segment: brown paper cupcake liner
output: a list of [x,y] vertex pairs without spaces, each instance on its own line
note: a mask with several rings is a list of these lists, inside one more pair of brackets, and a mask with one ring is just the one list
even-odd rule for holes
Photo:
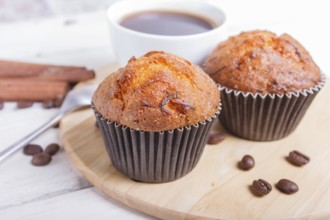
[[172,130],[160,132],[149,132],[131,129],[118,123],[107,120],[93,107],[94,113],[96,117],[105,145],[107,151],[113,166],[125,175],[137,181],[157,183],[172,181],[184,176],[192,170],[198,162],[201,156],[207,141],[208,136],[220,112],[220,106],[218,111],[214,116],[192,126],[183,127]]
[[320,83],[311,89],[307,89],[301,92],[294,92],[283,95],[269,94],[263,95],[259,94],[245,93],[220,86],[222,105],[223,103],[222,111],[220,117],[221,124],[231,133],[242,138],[257,141],[271,141],[281,139],[293,132],[298,125],[310,105],[325,83],[325,76],[323,75]]

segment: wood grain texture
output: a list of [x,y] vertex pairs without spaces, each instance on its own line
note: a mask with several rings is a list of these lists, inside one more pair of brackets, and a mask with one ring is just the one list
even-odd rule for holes
[[86,188],[84,189],[76,189],[62,194],[58,194],[55,196],[50,195],[46,196],[41,199],[34,200],[20,205],[12,206],[5,209],[0,209],[0,213],[1,219],[13,220],[22,219],[27,220],[52,219],[50,220],[63,219],[77,220],[88,219],[127,219],[142,220],[153,219],[153,218],[142,213],[137,213],[137,211],[131,210],[127,211],[126,207],[112,199],[106,195],[97,191],[95,188]]
[[[307,112],[302,122],[294,133],[282,140],[271,142],[256,142],[240,139],[228,134],[225,140],[217,145],[207,145],[200,161],[194,170],[184,177],[174,182],[159,184],[150,184],[135,182],[119,173],[112,165],[107,155],[98,129],[95,125],[95,119],[91,109],[85,110],[69,115],[61,122],[61,135],[66,150],[72,163],[81,173],[87,179],[97,188],[123,204],[154,216],[164,219],[311,219],[325,219],[330,217],[330,165],[329,161],[330,155],[330,126],[330,113],[327,106],[330,101],[330,87],[327,83]],[[282,194],[274,187],[270,194],[260,198],[253,195],[249,188],[253,180],[261,178],[265,179],[274,186],[279,179],[285,178],[293,180],[298,184],[300,189],[298,193],[291,195]],[[288,163],[285,158],[291,150],[298,150],[310,156],[312,161],[303,167],[295,167]],[[256,161],[256,165],[251,171],[242,171],[237,168],[237,164],[244,154],[252,154]],[[214,129],[214,131],[221,129],[219,123]]]
[[[7,209],[8,213],[10,207],[20,207],[33,201],[41,201],[46,198],[55,197],[62,194],[66,194],[72,191],[79,190],[87,187],[91,187],[91,184],[79,175],[71,164],[66,153],[61,149],[53,158],[50,164],[45,167],[36,167],[31,165],[32,156],[26,156],[20,151],[7,160],[0,164],[0,192],[1,196],[0,203],[0,219],[19,219],[17,218],[9,218],[3,217]],[[37,128],[47,121],[52,116],[57,113],[58,109],[51,109],[45,110],[41,108],[41,104],[35,104],[30,108],[16,110],[16,103],[5,103],[5,109],[1,110],[0,115],[0,120],[1,124],[0,131],[1,135],[0,146],[0,151],[27,135],[33,130]],[[45,148],[50,143],[61,143],[59,137],[59,129],[51,128],[36,139],[32,143],[40,145]],[[34,209],[30,209],[31,216]],[[10,104],[14,107],[10,110]]]

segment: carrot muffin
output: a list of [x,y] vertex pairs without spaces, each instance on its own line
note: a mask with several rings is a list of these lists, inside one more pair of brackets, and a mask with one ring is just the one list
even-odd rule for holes
[[220,93],[215,83],[202,69],[175,55],[157,51],[152,51],[139,58],[131,58],[125,67],[110,75],[103,81],[95,92],[92,100],[94,111],[98,120],[109,155],[114,166],[123,173],[133,179],[146,182],[164,182],[176,179],[190,172],[199,160],[215,118],[219,113]]
[[265,141],[276,140],[284,137],[291,133],[296,127],[305,113],[309,105],[323,85],[324,78],[322,76],[319,69],[306,49],[296,40],[289,35],[285,34],[278,36],[270,31],[258,31],[245,32],[230,38],[226,41],[219,44],[209,56],[203,64],[203,68],[216,83],[220,84],[223,97],[223,112],[220,118],[223,125],[231,132],[243,138],[260,141]]

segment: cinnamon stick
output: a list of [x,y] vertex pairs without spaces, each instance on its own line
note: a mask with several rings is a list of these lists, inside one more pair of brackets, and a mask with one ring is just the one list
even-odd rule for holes
[[95,75],[94,71],[87,70],[87,69],[82,71],[80,70],[70,70],[69,72],[65,71],[59,72],[52,72],[53,70],[51,69],[49,69],[42,74],[37,77],[42,80],[56,81],[60,81],[76,83],[78,82],[87,80],[92,79],[96,76]]
[[18,101],[16,100],[25,101],[38,101],[53,100],[57,100],[61,101],[65,96],[69,88],[69,84],[67,82],[51,81],[21,80],[23,79],[0,79],[0,100],[5,101]]
[[44,80],[57,81],[74,82],[74,83],[90,79],[94,79],[95,75],[94,71],[89,70],[84,67],[68,66],[52,65],[38,64],[21,62],[17,62],[0,60],[0,79],[5,78],[11,78],[28,77],[32,79],[35,78],[39,78]]

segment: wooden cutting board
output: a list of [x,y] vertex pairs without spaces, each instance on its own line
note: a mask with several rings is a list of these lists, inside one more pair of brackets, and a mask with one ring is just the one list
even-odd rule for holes
[[[330,87],[329,82],[318,95],[296,131],[287,138],[272,142],[256,142],[240,139],[228,134],[223,142],[217,145],[207,145],[200,161],[194,170],[183,178],[173,182],[158,184],[149,184],[136,182],[124,176],[113,167],[106,152],[91,109],[87,109],[72,113],[63,119],[61,123],[61,136],[63,140],[65,149],[72,163],[96,188],[120,202],[130,207],[163,219],[330,219]],[[272,191],[264,197],[256,197],[251,193],[250,188],[252,181],[260,178],[265,179],[274,186]],[[303,167],[295,167],[288,163],[285,158],[291,150],[298,150],[311,157],[311,161]],[[299,185],[299,192],[291,195],[287,195],[279,192],[274,185],[281,178],[291,179]],[[256,159],[256,165],[251,171],[243,171],[237,168],[237,164],[244,154],[251,154]],[[112,66],[99,72],[97,82],[116,67]],[[221,125],[217,124],[213,131],[221,130]]]

